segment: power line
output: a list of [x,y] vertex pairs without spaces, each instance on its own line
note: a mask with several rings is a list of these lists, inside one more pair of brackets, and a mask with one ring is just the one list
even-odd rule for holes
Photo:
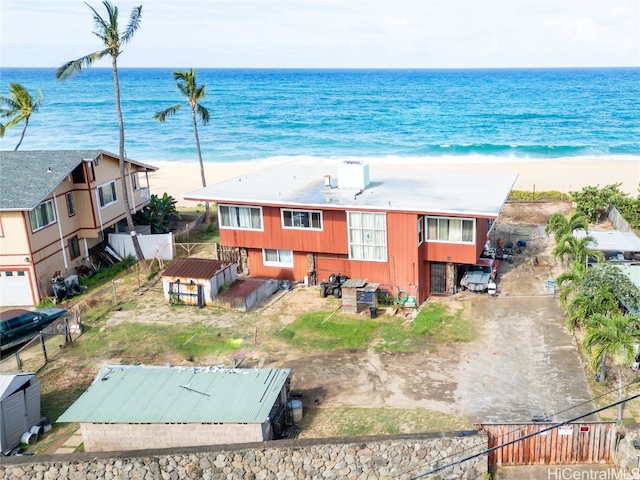
[[[620,389],[617,387],[599,395],[554,413],[550,415],[552,418],[562,413],[572,410],[581,406],[595,401],[596,400],[615,392]],[[464,448],[460,451],[451,454],[438,459],[436,460],[439,462],[447,460],[449,458],[456,457],[467,451],[472,450],[485,442],[478,442]],[[503,438],[526,428],[524,427],[518,427],[503,433],[498,438]],[[416,466],[406,470],[396,476],[403,475],[420,468],[420,466]],[[622,386],[623,389],[639,382],[633,381]],[[587,416],[592,413],[589,413],[584,415]],[[482,425],[479,421],[478,425]]]
[[552,430],[588,416],[640,397],[640,393],[639,393],[629,397],[591,411],[587,413],[553,425],[538,431],[496,446],[484,450],[480,452],[466,457],[454,462],[433,469],[429,471],[410,478],[410,480],[416,480],[470,460],[487,454],[504,447]]

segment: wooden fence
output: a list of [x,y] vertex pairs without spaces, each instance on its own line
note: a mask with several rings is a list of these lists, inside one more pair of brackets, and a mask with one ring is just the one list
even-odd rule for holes
[[483,428],[488,433],[488,449],[511,443],[488,453],[488,466],[552,465],[612,463],[614,459],[617,435],[616,422],[584,422],[557,426],[547,431],[543,431],[555,425],[551,423],[503,424],[484,424]]

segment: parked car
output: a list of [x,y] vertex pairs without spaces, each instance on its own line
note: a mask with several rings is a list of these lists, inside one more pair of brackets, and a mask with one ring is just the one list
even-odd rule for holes
[[31,311],[20,309],[15,309],[6,311],[0,313],[0,351],[2,351],[25,342],[38,335],[40,331],[57,319],[67,314],[67,310],[59,308],[44,308]]
[[494,284],[497,276],[499,262],[497,259],[487,258],[480,258],[476,265],[469,266],[466,271],[461,280],[461,290],[469,290],[477,292],[484,292],[488,290],[490,284]]

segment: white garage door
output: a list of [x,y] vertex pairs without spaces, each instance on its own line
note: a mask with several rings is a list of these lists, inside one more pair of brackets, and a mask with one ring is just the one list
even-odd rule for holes
[[4,270],[0,272],[0,306],[29,306],[33,305],[33,299],[28,272],[25,270]]

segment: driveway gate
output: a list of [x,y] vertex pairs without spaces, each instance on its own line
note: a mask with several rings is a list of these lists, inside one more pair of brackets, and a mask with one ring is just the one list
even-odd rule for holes
[[561,425],[546,431],[542,431],[555,425],[552,423],[502,424],[482,424],[488,435],[488,450],[513,441],[510,445],[490,451],[488,457],[488,466],[554,465],[608,463],[613,463],[615,451],[617,430],[615,422],[587,422]]

